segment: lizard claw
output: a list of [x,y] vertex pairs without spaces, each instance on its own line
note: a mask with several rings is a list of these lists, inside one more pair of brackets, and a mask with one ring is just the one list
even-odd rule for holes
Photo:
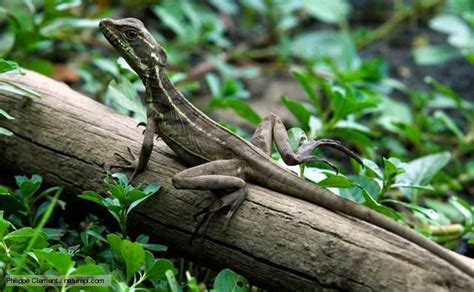
[[296,154],[299,158],[301,163],[305,163],[311,161],[318,161],[318,160],[327,164],[332,168],[338,173],[338,171],[334,164],[326,160],[322,159],[315,158],[312,154],[313,150],[322,146],[326,146],[340,151],[355,160],[361,165],[364,166],[364,165],[360,157],[351,150],[342,144],[338,141],[330,139],[318,139],[320,140],[315,140],[304,142],[302,146],[298,150]]
[[120,168],[126,170],[132,170],[134,171],[132,175],[129,180],[131,182],[135,176],[137,167],[138,167],[138,160],[137,158],[130,148],[131,147],[127,147],[128,153],[130,157],[129,159],[125,157],[119,153],[114,153],[115,157],[116,156],[125,162],[124,164],[119,164],[111,165],[109,168],[110,171],[113,168]]
[[[204,238],[207,232],[209,223],[212,218],[216,212],[228,206],[231,207],[230,208],[225,217],[224,228],[223,227],[224,232],[227,230],[229,223],[235,212],[241,205],[247,196],[248,191],[246,187],[237,190],[224,196],[221,198],[216,200],[208,206],[193,215],[193,217],[198,223],[190,239],[189,244],[192,246],[193,239],[201,237]],[[203,231],[200,235],[199,232],[202,229]],[[199,217],[203,217],[200,220]]]
[[[138,128],[138,127],[142,126],[146,128],[147,124],[144,122],[139,122],[136,127]],[[142,135],[146,134],[145,133],[145,130],[147,129],[143,130]]]

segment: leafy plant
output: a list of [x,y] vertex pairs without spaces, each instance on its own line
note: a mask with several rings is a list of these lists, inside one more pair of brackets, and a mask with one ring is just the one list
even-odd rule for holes
[[[41,95],[36,92],[25,87],[9,81],[0,79],[0,90],[4,90],[12,92],[19,92],[27,96],[34,98],[41,98]],[[5,73],[15,71],[21,74],[22,72],[19,66],[16,62],[11,61],[0,58],[0,76]],[[0,119],[11,120],[16,119],[10,115],[4,110],[0,108]],[[13,132],[3,127],[0,127],[0,135],[12,136]]]
[[107,176],[104,181],[108,189],[107,193],[109,197],[104,197],[93,191],[84,191],[79,197],[96,203],[104,207],[106,207],[109,212],[115,219],[119,225],[123,235],[127,237],[127,219],[129,214],[133,209],[160,189],[160,185],[156,183],[151,183],[145,186],[136,188],[131,185],[129,185],[128,180],[125,174],[115,173],[111,177]]
[[[14,199],[20,205],[29,205],[33,201],[45,200],[43,212],[37,211],[39,218],[35,227],[29,226],[19,227],[29,222],[18,221],[14,215],[4,216],[11,211],[5,209],[6,204],[1,204],[0,219],[0,274],[0,289],[13,292],[13,286],[6,286],[5,276],[24,275],[51,277],[56,276],[70,277],[77,276],[100,276],[110,282],[100,286],[93,286],[94,291],[142,289],[157,289],[161,291],[180,291],[186,286],[191,291],[202,291],[194,277],[189,272],[185,272],[186,278],[177,280],[178,271],[171,260],[155,256],[152,252],[161,252],[166,250],[165,246],[148,243],[149,237],[141,234],[135,241],[124,238],[124,234],[109,233],[105,227],[92,220],[82,232],[44,227],[50,220],[62,189],[55,186],[38,194],[42,181],[40,176],[34,175],[30,178],[20,176],[16,177],[19,189],[11,192],[7,186],[0,186],[1,195]],[[129,186],[124,175],[116,174],[104,180],[112,196],[118,195],[121,199],[123,209],[115,208],[116,204],[109,205],[105,197],[101,203],[109,208],[113,214],[126,214],[133,208],[158,190],[158,184],[150,184],[142,189]],[[246,279],[230,270],[226,269],[217,274],[213,287],[219,291],[228,291],[237,289],[248,291],[249,287]],[[73,288],[64,281],[58,288],[64,291]],[[73,289],[90,289],[93,287],[76,285]],[[93,197],[94,202],[98,201],[97,195],[91,195],[92,192],[83,192]],[[71,236],[79,233],[80,237]],[[24,214],[21,209],[17,213]]]
[[448,35],[447,41],[450,46],[442,45],[431,45],[415,49],[413,53],[415,60],[418,64],[427,65],[437,64],[445,62],[453,58],[461,55],[465,57],[469,62],[474,63],[474,6],[471,0],[453,0],[446,2],[445,6],[441,13],[430,20],[429,26],[434,30]]
[[[32,175],[31,178],[24,176],[16,176],[15,178],[18,189],[14,191],[4,186],[0,186],[0,199],[4,209],[9,220],[16,223],[17,226],[35,226],[39,221],[51,203],[52,198],[51,195],[59,190],[59,187],[52,187],[38,193],[43,181],[41,176],[37,175]],[[58,203],[64,208],[65,202],[58,200]]]

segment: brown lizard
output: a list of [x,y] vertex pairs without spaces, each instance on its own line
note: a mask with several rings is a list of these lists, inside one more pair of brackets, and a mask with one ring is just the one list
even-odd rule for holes
[[198,213],[201,218],[195,233],[204,225],[204,231],[215,212],[225,207],[229,208],[224,229],[247,195],[247,182],[255,183],[268,188],[368,222],[394,233],[432,252],[471,276],[474,276],[474,268],[461,260],[450,251],[393,220],[366,207],[338,196],[325,189],[303,180],[293,173],[279,166],[269,155],[274,142],[284,162],[289,165],[296,165],[317,159],[311,154],[314,149],[321,146],[330,146],[342,151],[358,160],[356,155],[336,141],[326,139],[306,141],[295,154],[290,146],[286,128],[278,116],[271,114],[264,118],[249,143],[212,120],[192,105],[181,93],[168,78],[165,69],[167,58],[164,49],[159,45],[140,20],[132,18],[119,19],[121,20],[103,19],[100,23],[100,28],[106,38],[141,78],[146,88],[145,101],[147,108],[147,120],[144,138],[138,160],[129,163],[128,167],[135,170],[132,176],[144,170],[152,151],[155,132],[186,164],[193,166],[177,174],[172,179],[173,185],[179,189],[226,191],[225,195]]

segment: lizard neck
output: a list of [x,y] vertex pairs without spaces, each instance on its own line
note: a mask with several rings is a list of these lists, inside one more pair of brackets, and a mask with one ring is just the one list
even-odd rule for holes
[[149,69],[147,75],[141,78],[146,88],[146,93],[145,102],[151,106],[157,113],[163,116],[172,111],[183,110],[186,106],[182,103],[187,103],[186,99],[182,95],[169,79],[163,66],[157,65]]

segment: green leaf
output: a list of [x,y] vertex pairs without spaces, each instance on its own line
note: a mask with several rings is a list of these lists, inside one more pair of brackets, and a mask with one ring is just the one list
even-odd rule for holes
[[55,9],[59,11],[66,10],[78,7],[82,4],[82,1],[80,0],[62,0],[58,2],[60,3],[56,3]]
[[443,63],[459,55],[458,50],[449,47],[439,46],[427,46],[429,47],[418,48],[413,51],[413,55],[416,63],[420,65],[434,65],[438,64]]
[[[9,196],[13,194],[13,192],[6,186],[4,186],[0,185],[0,195],[5,195]],[[4,211],[0,211],[1,212],[2,212]]]
[[11,116],[5,111],[0,108],[0,117],[4,118],[6,120],[14,120],[15,118]]
[[13,231],[5,235],[4,239],[7,240],[17,242],[26,242],[29,240],[30,240],[33,230],[33,228],[29,227],[23,227],[23,228]]
[[175,276],[174,272],[170,270],[167,270],[165,273],[166,277],[169,287],[172,292],[177,292],[179,291],[179,287],[177,282]]
[[349,35],[332,30],[320,30],[316,31],[306,32],[297,35],[290,40],[290,53],[292,56],[313,62],[316,60],[326,59],[330,58],[340,70],[349,70],[355,66],[360,60],[357,54],[356,48],[350,36]]
[[392,157],[388,159],[383,158],[383,167],[384,165],[383,174],[383,178],[386,180],[392,179],[396,176],[406,171],[404,169],[404,164],[397,159],[398,158],[392,158]]
[[411,209],[416,217],[421,219],[424,223],[428,224],[432,224],[439,225],[449,224],[449,220],[447,220],[445,216],[440,213],[439,213],[432,209],[421,207],[415,204],[402,202],[403,201],[393,200],[384,200],[384,202],[388,202],[393,204],[397,204],[405,207]]
[[71,271],[70,275],[101,275],[105,273],[104,268],[101,267],[101,266],[94,264],[85,264],[80,266],[72,272]]
[[169,260],[165,259],[159,259],[155,261],[154,261],[153,265],[147,270],[145,270],[147,277],[147,279],[162,280],[166,280],[166,271],[171,270],[174,275],[177,275],[178,271],[174,267],[173,263]]
[[291,72],[293,75],[299,82],[308,96],[313,105],[317,111],[317,113],[322,113],[322,110],[320,100],[312,86],[311,86],[309,78],[305,75],[296,71]]
[[344,88],[334,86],[333,89],[334,92],[330,101],[331,107],[334,113],[333,121],[338,121],[344,118],[350,114],[358,113],[369,108],[372,108],[376,106],[380,103],[379,97],[375,95],[368,92],[361,91],[355,90],[348,86]]
[[48,60],[44,59],[27,59],[23,61],[22,66],[23,67],[40,73],[47,76],[52,76],[54,72],[54,68],[53,63]]
[[403,215],[396,211],[379,203],[376,201],[374,199],[365,189],[361,187],[361,190],[365,200],[364,205],[391,218],[397,221],[405,221]]
[[79,31],[80,29],[89,28],[97,28],[99,23],[99,19],[74,18],[72,17],[62,17],[53,20],[41,27],[40,31],[41,35],[49,37],[63,37],[68,34],[75,30]]
[[419,190],[429,191],[431,192],[435,190],[431,185],[423,185],[407,184],[395,183],[390,186],[390,188],[409,188]]
[[131,190],[126,192],[124,198],[125,205],[128,205],[135,201],[142,199],[145,197],[149,196],[148,195],[138,189],[133,189]]
[[142,121],[146,121],[146,111],[144,106],[136,90],[128,79],[120,75],[117,80],[113,80],[109,83],[107,91],[105,95],[105,100],[111,104],[117,111],[123,114],[129,114],[129,110],[135,113],[138,120]]
[[[448,43],[453,46],[462,49],[471,49],[474,41],[472,34],[472,27],[470,28],[468,24],[461,18],[456,15],[450,14],[441,14],[431,19],[429,24],[432,29],[445,33],[449,34]],[[470,12],[472,15],[472,5]]]
[[320,187],[329,188],[348,188],[353,187],[354,183],[346,177],[338,175],[340,176],[331,176],[317,183]]
[[383,179],[383,175],[384,176],[382,171],[379,167],[374,161],[364,158],[362,158],[363,163],[365,167],[373,172],[378,178]]
[[157,192],[161,187],[161,185],[157,183],[150,183],[144,188],[143,192],[148,195],[151,195]]
[[207,73],[209,74],[206,74],[205,78],[212,96],[219,96],[221,92],[221,84],[219,79],[216,74],[211,73]]
[[331,137],[336,137],[353,144],[357,145],[360,149],[364,150],[369,151],[373,149],[374,145],[372,141],[367,135],[362,132],[355,130],[347,128],[334,128],[327,132],[327,134],[333,136]]
[[466,143],[467,141],[466,137],[452,119],[442,111],[439,110],[434,113],[434,117],[443,123],[461,142]]
[[209,105],[213,108],[232,109],[237,115],[253,124],[258,125],[261,121],[261,117],[247,104],[241,99],[235,98],[220,98],[218,99],[212,99]]
[[0,74],[14,70],[18,70],[19,72],[20,68],[19,65],[15,62],[3,59],[4,58],[0,58]]
[[167,251],[167,246],[162,245],[158,244],[155,244],[143,243],[141,244],[145,249],[158,252],[162,252]]
[[121,253],[126,265],[127,275],[127,283],[131,279],[136,272],[138,272],[145,260],[145,252],[142,246],[138,243],[133,243],[128,240],[122,240],[120,247]]
[[462,104],[464,101],[452,88],[443,84],[431,77],[427,76],[424,80],[427,84],[431,86],[436,91],[449,98],[455,102],[457,104]]
[[463,213],[459,212],[457,208],[448,202],[443,202],[437,199],[428,199],[428,198],[424,200],[424,204],[429,208],[433,209],[440,213],[444,214],[451,222],[462,222],[464,218]]
[[11,136],[15,135],[14,134],[14,133],[5,128],[1,127],[0,128],[0,135]]
[[244,292],[249,291],[250,287],[248,281],[243,277],[233,271],[229,269],[225,269],[220,271],[216,278],[214,282],[213,288],[217,291],[230,291],[237,292],[241,291]]
[[129,183],[128,179],[126,175],[122,173],[115,173],[111,175],[112,177],[117,179],[120,186],[126,187],[130,184]]
[[447,14],[442,14],[434,17],[430,20],[429,24],[430,28],[431,28],[440,32],[451,34],[458,34],[456,33],[465,34],[469,34],[470,32],[469,28],[466,24],[462,19],[455,15]]
[[120,203],[124,203],[125,205],[125,198],[127,190],[126,189],[124,186],[116,184],[109,184],[108,187],[108,193],[112,196],[110,197],[118,199]]
[[[3,241],[4,239],[4,235],[8,230],[11,225],[12,224],[8,221],[2,218],[0,218],[0,241]],[[1,211],[2,213],[4,212],[2,211]],[[2,216],[3,218],[3,213]]]
[[[12,232],[11,232],[4,236],[4,239],[13,250],[23,250],[28,242],[31,240],[34,234],[34,230],[30,227],[25,227]],[[35,243],[34,248],[42,248],[48,246],[47,239],[46,235],[42,231],[38,236],[38,237]]]
[[396,182],[403,184],[424,185],[428,184],[437,172],[447,165],[452,155],[448,152],[440,152],[442,153],[433,154],[422,157],[405,164],[404,166],[405,172],[396,177]]
[[21,192],[24,197],[29,197],[33,195],[40,187],[42,183],[42,177],[38,175],[32,175],[31,179],[29,179],[25,176],[17,176],[15,177],[17,185],[18,185]]
[[281,96],[280,100],[282,101],[282,102],[287,108],[297,119],[304,128],[308,128],[310,116],[311,116],[311,112],[307,110],[303,103],[293,100],[285,96]]
[[295,127],[289,129],[288,132],[289,143],[293,151],[296,152],[300,146],[302,142],[303,142],[309,139],[307,137],[303,129]]
[[[126,213],[127,215],[137,206],[145,200],[149,198],[149,197],[153,195],[153,193],[143,196],[140,198],[133,201],[128,208]],[[142,194],[145,194],[141,192],[139,192]]]
[[186,271],[185,276],[186,274],[186,279],[187,285],[191,292],[199,292],[201,291],[198,285],[196,278],[192,277],[192,276],[189,271]]
[[305,11],[316,18],[324,22],[329,23],[341,23],[347,20],[350,10],[350,5],[348,1],[344,0],[303,0],[303,6]]
[[36,98],[42,98],[41,94],[22,85],[16,84],[16,83],[5,80],[0,80],[0,90],[2,90],[13,93],[18,95],[22,95],[33,99]]
[[354,186],[350,188],[339,189],[339,194],[345,198],[362,204],[364,201],[364,196],[362,193],[362,188],[369,193],[371,197],[375,197],[379,194],[380,190],[380,186],[377,181],[372,178],[366,176],[356,175],[349,175],[349,179],[353,182]]
[[450,197],[449,202],[449,204],[455,208],[461,214],[462,214],[464,221],[464,225],[468,228],[473,228],[474,218],[474,207],[469,204],[469,203],[462,199],[457,197]]
[[109,59],[103,58],[94,58],[92,61],[94,65],[98,67],[99,69],[116,77],[120,76],[120,72],[116,63]]
[[185,26],[183,26],[182,22],[180,22],[178,18],[177,18],[173,15],[169,13],[168,9],[156,5],[152,7],[152,10],[161,22],[175,33],[181,37],[185,37],[186,33]]
[[104,206],[104,198],[100,195],[97,193],[93,191],[84,191],[79,195],[77,196],[83,199],[91,201],[96,203],[102,206]]
[[67,275],[69,270],[69,269],[73,267],[74,263],[71,258],[71,255],[65,253],[49,250],[50,251],[40,250],[35,250],[34,252],[39,258],[43,258],[44,259],[56,269],[60,275]]
[[112,250],[117,256],[121,256],[121,244],[122,240],[118,235],[114,234],[108,234],[107,236],[107,240],[109,243]]

